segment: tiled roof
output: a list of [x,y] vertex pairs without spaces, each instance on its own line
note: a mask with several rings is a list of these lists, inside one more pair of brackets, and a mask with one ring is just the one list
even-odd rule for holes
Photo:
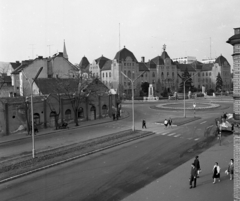
[[78,80],[76,79],[67,79],[49,78],[38,78],[36,81],[37,87],[38,85],[39,91],[43,94],[52,94],[69,93],[73,92],[72,93],[76,91],[78,87]]
[[139,71],[149,71],[148,67],[147,67],[146,63],[140,62],[139,65]]
[[112,62],[111,60],[107,60],[109,61],[105,61],[107,62],[103,65],[102,70],[103,71],[107,70],[111,70],[111,66]]
[[79,68],[83,70],[84,69],[86,69],[89,65],[90,64],[87,58],[84,56],[81,61],[79,65]]
[[11,83],[11,76],[1,76],[0,79],[0,83],[4,83],[2,82],[7,83]]
[[186,70],[186,67],[190,73],[191,72],[193,71],[196,72],[196,71],[193,66],[192,64],[177,64],[177,68],[181,71],[182,71],[182,72]]
[[162,58],[163,59],[170,58],[167,52],[165,51],[163,51],[161,56]]
[[21,65],[16,68],[12,73],[13,74],[19,74],[22,70],[23,69],[29,65],[29,64],[33,62],[33,60],[25,60],[23,61],[22,61]]
[[133,61],[138,62],[133,53],[126,48],[125,49],[125,45],[124,48],[116,53],[115,57],[113,58],[116,59],[119,63],[119,61],[126,60],[127,57],[130,57]]
[[[66,79],[50,78],[41,78],[37,79],[36,83],[39,89],[42,94],[68,94],[76,92],[78,89],[79,84],[79,80],[77,79],[70,78]],[[104,90],[108,90],[108,87],[103,84],[99,79],[95,78],[95,79],[87,81],[86,81],[82,84],[87,87],[84,88],[90,90],[94,92],[96,92],[100,90],[100,86],[104,88]]]
[[16,62],[10,62],[11,65],[14,70],[22,64],[18,61]]
[[221,55],[217,58],[216,57],[215,63],[218,63],[221,67],[224,63],[225,62],[229,65],[230,65],[227,60],[226,58]]
[[102,68],[106,62],[106,61],[111,60],[103,56],[102,56],[95,60],[95,61],[99,66],[100,69],[102,69]]
[[204,64],[202,65],[202,69],[200,70],[205,71],[212,71],[213,63],[208,63],[210,64]]
[[[151,61],[155,63],[157,65],[164,65],[164,61],[161,56],[156,56],[158,57],[153,58]],[[151,62],[150,64],[150,69],[151,67]]]

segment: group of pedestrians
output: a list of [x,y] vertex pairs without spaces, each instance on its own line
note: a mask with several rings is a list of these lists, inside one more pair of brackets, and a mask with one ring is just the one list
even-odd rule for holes
[[168,125],[170,127],[172,127],[172,119],[170,118],[167,120],[166,118],[164,121],[165,128],[167,129]]
[[[197,180],[198,177],[199,179],[199,175],[201,171],[200,165],[199,158],[200,157],[196,156],[194,161],[191,165],[190,177],[189,181],[190,189],[195,188],[196,188]],[[219,183],[220,181],[220,173],[221,169],[218,163],[219,162],[215,162],[215,163],[212,170],[213,174],[212,176],[213,180],[213,184],[217,183],[216,182],[217,179]],[[230,180],[233,180],[234,168],[234,161],[232,158],[229,163],[228,168],[225,172],[228,175],[230,175]]]

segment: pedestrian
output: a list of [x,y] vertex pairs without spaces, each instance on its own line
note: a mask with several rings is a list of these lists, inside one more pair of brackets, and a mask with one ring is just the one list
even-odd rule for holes
[[169,118],[168,123],[169,127],[172,127],[172,120],[173,119]]
[[167,128],[168,124],[168,120],[166,118],[164,121],[165,128]]
[[[191,166],[190,179],[190,184],[189,182],[190,186],[190,190],[192,188],[194,188],[196,187],[197,175],[197,170],[193,162]],[[193,185],[192,187],[192,183],[193,181]]]
[[217,178],[220,183],[220,167],[216,161],[215,164],[213,168],[213,184],[217,183],[216,182],[216,180]]
[[229,164],[228,167],[228,169],[224,172],[230,175],[230,180],[233,180],[234,168],[234,161],[235,160],[231,159]]
[[142,122],[142,130],[143,128],[147,129],[146,125],[146,121],[144,119]]
[[197,170],[197,178],[199,178],[200,171],[201,171],[200,167],[199,156],[196,156],[194,162],[194,164]]

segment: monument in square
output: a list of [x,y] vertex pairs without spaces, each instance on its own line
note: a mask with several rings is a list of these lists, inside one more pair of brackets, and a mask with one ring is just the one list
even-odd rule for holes
[[156,101],[160,99],[158,97],[154,97],[154,93],[152,84],[150,84],[148,90],[148,97],[144,97],[144,101]]

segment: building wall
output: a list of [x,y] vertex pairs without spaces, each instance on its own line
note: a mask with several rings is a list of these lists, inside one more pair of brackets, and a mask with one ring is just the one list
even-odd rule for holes
[[95,59],[92,63],[91,65],[90,63],[89,71],[91,71],[93,76],[96,77],[100,77],[101,79],[101,75],[99,66],[96,62]]

